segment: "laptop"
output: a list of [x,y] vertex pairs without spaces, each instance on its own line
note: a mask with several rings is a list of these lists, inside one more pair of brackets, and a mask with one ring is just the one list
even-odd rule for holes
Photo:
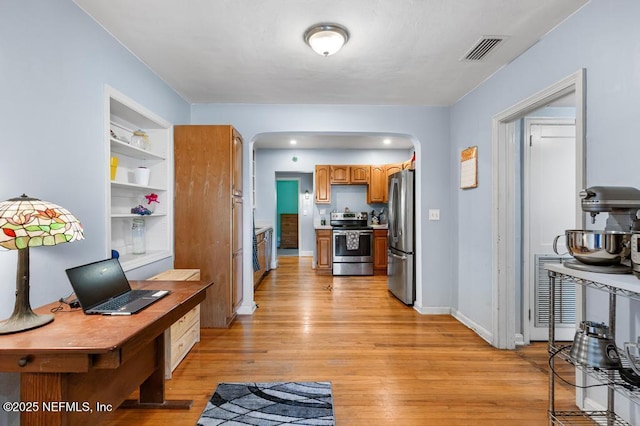
[[129,282],[117,258],[112,258],[68,269],[66,273],[78,300],[85,314],[118,315],[130,315],[140,311],[170,293],[168,290],[132,290]]

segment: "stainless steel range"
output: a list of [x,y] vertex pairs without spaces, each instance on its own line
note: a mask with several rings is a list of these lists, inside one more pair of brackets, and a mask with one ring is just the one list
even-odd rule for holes
[[365,212],[332,212],[330,218],[330,224],[332,227],[332,269],[333,275],[373,275],[373,231],[372,227],[368,226],[368,214]]

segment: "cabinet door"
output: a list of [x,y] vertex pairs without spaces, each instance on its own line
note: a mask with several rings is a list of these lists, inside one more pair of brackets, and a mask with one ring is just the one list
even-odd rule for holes
[[370,165],[359,165],[355,166],[351,165],[350,168],[350,184],[368,184],[370,175]]
[[234,316],[243,298],[243,285],[242,281],[243,271],[242,261],[243,255],[243,229],[242,225],[243,209],[243,203],[241,197],[232,197],[232,245],[231,294],[231,303],[232,309],[231,316]]
[[387,234],[387,230],[374,230],[374,269],[382,271],[386,274],[387,262],[387,249],[388,243]]
[[386,176],[385,180],[384,199],[384,203],[388,202],[388,177],[397,172],[402,171],[402,163],[398,163],[396,164],[387,164],[383,167],[385,167]]
[[232,197],[232,230],[231,228],[232,236],[232,252],[236,252],[243,249],[243,245],[243,222],[242,224],[243,216],[243,202],[242,198],[238,197]]
[[331,170],[331,184],[350,184],[350,166],[338,165],[340,166],[330,166]]
[[386,164],[385,167],[387,177],[393,174],[402,170],[402,163],[395,163],[393,164]]
[[243,251],[241,250],[234,253],[232,259],[232,286],[231,291],[232,301],[232,312],[230,316],[233,317],[237,311],[242,301],[243,297]]
[[387,177],[385,169],[383,165],[372,165],[370,168],[370,175],[369,184],[367,190],[367,203],[382,203],[386,201],[385,197],[388,190],[387,185]]
[[315,168],[315,202],[318,204],[331,204],[331,193],[330,170],[330,166],[326,165],[316,165]]
[[317,273],[330,273],[332,267],[331,244],[331,230],[316,230],[316,246],[317,268]]
[[242,164],[243,152],[243,141],[241,135],[233,128],[232,145],[232,191],[233,195],[242,196],[243,188],[242,170],[243,170]]

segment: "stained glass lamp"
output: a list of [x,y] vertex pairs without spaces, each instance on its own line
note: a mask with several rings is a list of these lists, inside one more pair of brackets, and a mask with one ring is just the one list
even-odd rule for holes
[[9,319],[0,322],[0,334],[5,334],[23,331],[42,326],[54,320],[52,315],[39,315],[34,313],[30,307],[29,294],[29,251],[30,247],[50,246],[84,239],[82,225],[69,211],[55,204],[28,197],[24,194],[17,198],[10,199],[0,203],[0,250],[18,250],[18,256],[15,305],[13,313]]

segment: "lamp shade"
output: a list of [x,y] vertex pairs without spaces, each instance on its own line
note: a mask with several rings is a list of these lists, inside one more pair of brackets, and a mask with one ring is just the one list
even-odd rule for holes
[[29,299],[29,251],[30,247],[50,246],[84,239],[83,229],[79,221],[67,210],[55,204],[28,197],[24,194],[20,197],[10,199],[0,203],[0,250],[18,250],[18,260],[14,311],[10,318],[5,321],[0,322],[0,334],[14,333],[42,326],[54,320],[52,315],[37,315],[31,309]]
[[324,56],[329,56],[334,54],[339,51],[349,38],[349,33],[345,28],[337,24],[317,24],[307,29],[304,35],[305,42],[317,53]]
[[82,226],[78,220],[67,210],[55,204],[28,197],[24,194],[20,197],[10,199],[0,203],[0,249],[9,250],[40,246],[51,246],[63,243],[84,239]]

